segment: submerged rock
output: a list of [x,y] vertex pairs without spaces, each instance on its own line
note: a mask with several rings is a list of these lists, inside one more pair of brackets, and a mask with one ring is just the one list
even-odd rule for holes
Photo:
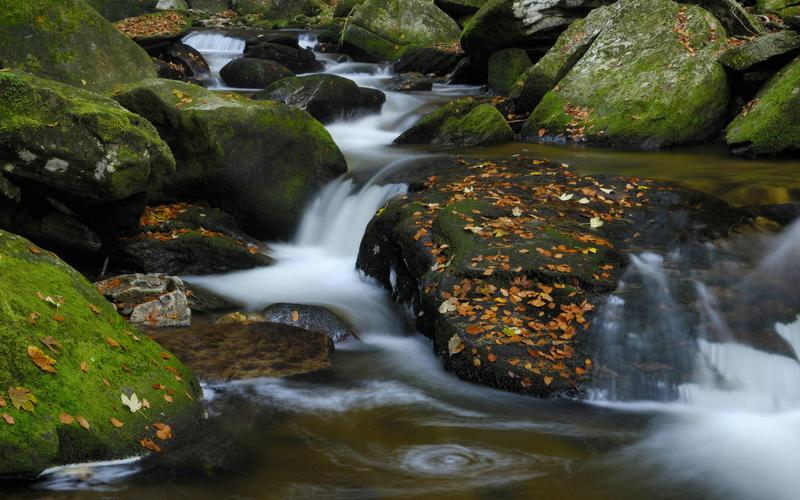
[[348,340],[355,335],[352,327],[334,312],[322,306],[280,303],[269,306],[263,313],[264,319],[268,322],[285,324],[308,330],[322,332],[328,335],[334,343],[340,343]]
[[424,144],[447,145],[474,146],[495,144],[512,140],[514,133],[503,116],[493,105],[485,103],[473,98],[462,98],[444,105],[428,115],[424,116],[418,123],[402,134],[394,142],[398,144]]
[[308,75],[306,76],[285,78],[276,82],[252,97],[257,100],[270,100],[280,102],[297,108],[307,112],[322,123],[327,123],[364,114],[379,112],[385,100],[385,95],[380,91],[358,87],[352,80],[336,75]]
[[725,30],[709,12],[694,6],[682,6],[670,0],[621,0],[610,7],[593,11],[588,17],[601,16],[609,19],[582,57],[542,99],[532,113],[523,130],[523,135],[529,138],[547,137],[569,140],[653,148],[699,142],[719,132],[725,118],[729,92],[725,70],[718,61],[718,54],[725,42]]
[[756,96],[728,126],[726,132],[726,141],[730,149],[737,154],[754,155],[797,154],[800,150],[800,58],[797,58],[786,66],[772,78]]
[[292,71],[275,61],[242,57],[234,60],[224,66],[220,71],[220,75],[225,83],[232,87],[251,89],[262,89],[281,79],[294,76]]
[[[191,436],[202,417],[202,392],[194,376],[174,356],[127,324],[86,279],[57,258],[20,237],[0,230],[0,343],[3,347],[3,362],[0,366],[0,413],[3,417],[0,444],[0,477],[34,477],[47,467],[69,463],[116,459],[147,453],[156,441],[159,449],[169,448]],[[157,439],[153,423],[164,423],[171,427],[174,440]],[[148,408],[134,412],[122,403],[121,396],[134,397]]]
[[333,344],[327,334],[275,323],[254,322],[207,325],[194,327],[190,329],[152,332],[153,338],[178,355],[201,379],[226,381],[265,377],[285,377],[330,369]]
[[[117,84],[132,82],[155,76],[155,71],[148,55],[81,0],[5,1],[0,26],[0,60],[4,67],[21,69],[45,78],[49,78],[94,91],[105,91]],[[48,22],[39,22],[42,18]]]
[[251,100],[230,94],[219,94],[197,86],[174,81],[154,79],[122,88],[114,97],[127,108],[149,119],[164,137],[168,138],[179,165],[177,170],[153,196],[154,201],[187,201],[202,200],[233,215],[247,233],[257,238],[286,238],[292,234],[306,205],[324,184],[346,171],[346,164],[343,156],[324,127],[306,113],[280,103]]
[[434,340],[434,348],[446,367],[464,379],[537,396],[580,395],[594,366],[590,354],[594,335],[590,330],[595,309],[615,287],[627,263],[627,252],[666,251],[677,241],[708,239],[723,236],[748,219],[747,215],[708,195],[659,182],[617,177],[581,177],[565,167],[522,159],[498,162],[441,158],[389,181],[410,183],[409,195],[391,202],[373,218],[362,241],[357,267],[392,291],[397,302],[411,306],[419,329]]

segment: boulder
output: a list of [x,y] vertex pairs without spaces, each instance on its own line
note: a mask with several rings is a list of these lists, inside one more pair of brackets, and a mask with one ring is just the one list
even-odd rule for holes
[[285,377],[330,369],[333,343],[327,334],[275,323],[251,322],[207,325],[178,330],[151,332],[151,336],[180,357],[201,379],[225,381],[265,377]]
[[500,112],[493,106],[473,98],[463,98],[444,105],[422,119],[414,126],[402,134],[394,142],[398,144],[423,144],[473,146],[489,145],[513,140],[514,133]]
[[232,214],[247,233],[257,238],[287,238],[293,233],[306,205],[323,185],[347,170],[343,156],[324,127],[306,113],[283,104],[265,101],[256,101],[229,94],[220,94],[192,85],[173,81],[153,79],[121,88],[115,98],[126,107],[150,120],[168,141],[178,161],[179,167],[176,172],[152,198],[167,201],[206,200],[210,205]]
[[135,307],[130,317],[130,322],[144,327],[153,328],[165,328],[186,327],[191,324],[191,310],[189,309],[187,297],[183,291],[178,290],[165,294],[153,300],[146,302]]
[[161,296],[176,291],[186,292],[183,281],[177,277],[160,274],[128,274],[113,277],[94,283],[97,290],[108,300],[114,304],[118,312],[124,316],[130,316],[136,307]]
[[318,14],[322,5],[322,0],[233,0],[233,6],[237,13],[242,16],[253,14],[259,15],[265,18],[273,20],[285,20],[292,19],[299,15],[314,16]]
[[109,98],[57,82],[46,80],[18,71],[0,71],[0,163],[6,177],[46,187],[74,198],[99,202],[120,200],[146,190],[174,172],[175,165],[171,152],[148,121],[128,111]]
[[220,210],[208,207],[181,203],[168,206],[148,207],[141,219],[139,232],[135,237],[122,239],[113,253],[115,267],[139,272],[184,275],[202,275],[267,266],[273,263],[262,244],[240,231],[236,222],[231,216]]
[[50,212],[43,215],[24,212],[7,226],[16,231],[21,235],[33,241],[66,257],[96,256],[102,248],[101,238],[89,227],[74,216],[59,212]]
[[174,10],[185,11],[190,8],[187,0],[159,0],[155,6],[156,10]]
[[167,47],[162,56],[165,61],[179,66],[183,69],[183,73],[195,77],[207,76],[210,71],[208,63],[200,52],[190,46],[180,42],[174,42]]
[[360,5],[364,3],[365,0],[337,0],[335,4],[334,17],[346,17],[350,16],[355,8]]
[[[155,71],[147,54],[143,50],[117,30],[95,11],[81,0],[38,0],[34,2],[23,1],[6,3],[0,18],[0,60],[4,67],[21,69],[45,78],[57,80],[94,91],[105,91],[117,84],[132,82],[155,76]],[[49,22],[37,22],[42,18]]]
[[20,188],[4,177],[0,171],[0,228],[5,227],[9,227],[16,211],[17,206],[21,200],[21,192]]
[[309,75],[307,76],[286,78],[272,84],[262,92],[255,94],[253,98],[259,100],[266,99],[283,103],[297,108],[307,112],[322,123],[327,123],[367,113],[379,112],[385,100],[383,93],[379,91],[381,98],[377,101],[370,90],[358,87],[353,81],[346,78],[334,75]]
[[232,87],[255,89],[262,89],[277,81],[295,75],[289,69],[274,61],[242,57],[234,60],[224,66],[220,71],[220,75],[225,83]]
[[161,45],[165,45],[171,41],[183,38],[190,30],[192,26],[192,18],[187,14],[175,11],[165,11],[145,14],[121,20],[113,24],[117,29],[142,47],[149,49]]
[[506,95],[513,89],[517,81],[523,74],[526,70],[532,66],[532,62],[524,50],[516,48],[509,48],[496,52],[490,56],[489,60],[488,75],[488,84],[490,88],[501,94]]
[[596,333],[592,328],[597,308],[614,290],[628,262],[627,254],[645,251],[666,252],[676,241],[704,241],[726,235],[751,219],[744,213],[711,196],[661,182],[610,176],[579,176],[567,167],[524,158],[496,161],[458,157],[434,160],[386,180],[410,183],[409,195],[392,201],[372,219],[362,241],[356,266],[391,291],[396,302],[410,307],[418,329],[433,340],[435,351],[447,368],[463,379],[507,390],[546,397],[579,395],[589,387],[594,363],[591,353]]
[[231,2],[228,0],[191,0],[189,2],[191,9],[195,10],[202,11],[208,14],[218,14],[227,11],[231,9]]
[[401,73],[392,76],[385,90],[392,91],[406,92],[409,91],[430,91],[432,88],[434,83],[432,79],[420,73]]
[[696,6],[683,6],[669,0],[621,0],[608,8],[609,20],[578,63],[543,98],[531,114],[523,129],[523,136],[529,138],[547,137],[562,140],[582,141],[653,148],[699,142],[718,132],[725,117],[729,94],[727,76],[717,57],[726,40],[724,29],[710,13]]
[[455,19],[457,19],[477,13],[482,6],[486,4],[489,0],[434,0],[434,4],[443,11]]
[[346,47],[351,45],[356,51],[376,60],[394,61],[398,59],[406,47],[414,44],[426,46],[441,44],[453,44],[457,42],[460,30],[455,21],[440,10],[430,0],[366,0],[353,14],[352,21],[345,30],[343,38]]
[[138,16],[155,10],[159,0],[85,0],[88,4],[100,13],[103,17],[112,22],[114,22],[125,18]]
[[287,68],[294,73],[309,73],[322,71],[324,67],[315,57],[312,51],[299,48],[291,47],[285,44],[264,42],[249,48],[245,54],[245,58],[261,59],[273,61]]
[[398,73],[413,72],[417,72],[427,75],[432,74],[436,76],[444,76],[450,74],[454,69],[463,55],[459,52],[433,47],[415,46],[411,45],[405,50],[400,58],[394,65],[394,71]]
[[755,155],[798,154],[800,150],[800,58],[796,58],[775,75],[756,96],[728,126],[726,132],[726,140],[729,147],[736,154]]
[[269,306],[264,312],[263,317],[267,322],[284,324],[307,330],[322,332],[329,336],[334,343],[344,342],[355,336],[353,329],[349,324],[332,311],[322,306],[280,303]]
[[797,0],[756,0],[756,12],[764,14],[769,13],[773,13],[777,14],[782,12],[783,10],[800,4]]
[[[0,476],[32,478],[48,467],[70,463],[118,459],[146,453],[157,445],[161,449],[170,448],[192,436],[203,415],[201,404],[202,390],[192,373],[170,353],[126,323],[85,278],[57,258],[20,237],[0,230],[0,343],[3,362],[0,366],[0,414],[4,418],[0,443]],[[156,437],[155,422],[171,426],[173,439],[161,440]],[[124,397],[134,399],[147,402],[149,408],[134,412],[120,400]]]
[[757,17],[747,10],[736,0],[690,0],[684,3],[694,4],[704,8],[713,14],[722,24],[725,28],[727,33],[732,36],[743,36],[747,37],[761,34],[765,31],[760,21]]
[[790,60],[800,52],[800,34],[789,30],[765,34],[728,49],[720,55],[720,62],[727,67],[737,72],[752,71],[763,66],[770,66],[774,64],[781,66]]

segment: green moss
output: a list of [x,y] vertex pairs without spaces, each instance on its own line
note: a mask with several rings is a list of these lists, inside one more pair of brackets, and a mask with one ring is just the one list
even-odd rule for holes
[[493,89],[502,94],[506,95],[514,88],[515,84],[532,64],[530,59],[524,50],[516,48],[512,48],[499,51],[495,53],[490,57],[489,62],[488,85]]
[[500,112],[490,104],[484,104],[473,98],[462,98],[446,104],[424,117],[413,127],[401,135],[395,142],[403,144],[425,143],[447,145],[469,145],[474,146],[495,144],[513,139],[513,132]]
[[[0,359],[0,392],[8,405],[1,410],[14,418],[16,424],[0,427],[0,475],[34,474],[46,467],[61,463],[124,457],[144,452],[138,440],[145,438],[155,439],[152,422],[164,422],[170,424],[177,437],[190,432],[190,425],[200,418],[201,408],[198,402],[202,392],[194,376],[175,358],[164,359],[162,348],[126,324],[88,281],[57,258],[34,247],[25,239],[0,230]],[[7,387],[26,387],[38,400],[32,413],[14,408],[6,391]],[[56,373],[45,373],[33,363],[28,354],[28,346],[38,347],[55,360]],[[152,408],[133,414],[121,404],[121,394],[132,392],[149,401]],[[84,417],[89,422],[90,430],[58,422],[61,413]],[[174,392],[172,404],[163,399],[165,392],[153,388],[153,384],[162,384]],[[58,341],[57,353],[51,352],[41,341],[49,336]],[[113,427],[110,418],[115,418],[126,424],[121,428]],[[112,347],[106,339],[119,343],[121,347]],[[80,368],[85,362],[88,373]]]

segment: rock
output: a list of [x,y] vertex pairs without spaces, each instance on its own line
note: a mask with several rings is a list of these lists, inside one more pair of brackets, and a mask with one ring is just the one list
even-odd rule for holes
[[192,85],[173,81],[153,79],[121,89],[115,98],[126,107],[150,120],[164,137],[169,137],[171,146],[180,166],[176,172],[152,198],[164,201],[185,201],[202,200],[233,215],[247,233],[259,239],[286,238],[293,233],[306,205],[324,184],[346,171],[346,161],[324,127],[306,113],[279,103],[259,102],[228,94],[220,94]]
[[179,65],[184,69],[184,73],[196,77],[200,77],[208,74],[210,70],[208,63],[200,52],[188,45],[178,42],[174,42],[168,46],[164,53],[163,57],[167,62]]
[[346,17],[350,16],[355,8],[360,5],[364,3],[365,0],[337,0],[335,6],[334,17]]
[[251,313],[233,312],[225,315],[218,319],[214,324],[248,324],[258,322],[266,322],[263,314]]
[[[131,396],[134,392],[140,401],[147,399],[151,405],[147,412],[172,428],[174,440],[158,442],[160,447],[168,449],[192,436],[202,417],[202,391],[194,376],[171,354],[126,323],[85,278],[57,258],[20,237],[0,230],[0,337],[4,352],[0,370],[0,385],[6,406],[0,410],[14,419],[14,425],[4,425],[0,442],[0,476],[33,478],[46,468],[63,464],[126,458],[146,452],[140,440],[155,439],[151,421],[121,405],[121,395]],[[6,388],[13,388],[36,399],[25,397],[32,405],[29,411],[13,406]],[[53,372],[47,372],[32,362],[33,355],[41,360]],[[111,418],[119,420],[124,427],[112,427]],[[155,381],[165,386],[164,391],[152,388]],[[170,391],[172,402],[164,400],[165,391]]]
[[771,65],[775,62],[782,66],[800,51],[800,34],[787,30],[762,35],[742,44],[728,49],[722,53],[719,60],[722,64],[731,69],[739,72],[750,71],[763,65]]
[[212,15],[221,13],[231,9],[231,2],[228,0],[190,0],[190,7],[194,10],[202,11]]
[[412,45],[430,46],[440,44],[454,44],[458,39],[460,30],[456,22],[427,0],[367,0],[356,9],[352,17],[352,21],[345,30],[343,40],[346,46],[351,46],[359,52],[369,56],[374,60],[394,61],[400,57],[405,47]]
[[294,73],[287,68],[276,62],[267,60],[255,59],[243,57],[234,60],[224,66],[220,71],[220,75],[225,83],[232,87],[255,89],[262,89],[277,81],[294,75]]
[[321,7],[322,2],[318,0],[233,0],[233,6],[237,13],[242,16],[252,14],[256,14],[272,20],[285,19],[292,19],[299,15],[315,16]]
[[458,19],[465,16],[469,16],[477,13],[480,8],[487,3],[488,0],[434,0],[434,4],[443,11],[455,19]]
[[444,76],[451,73],[455,68],[462,56],[458,51],[450,51],[433,47],[415,46],[411,45],[405,50],[400,58],[394,65],[394,71],[398,73],[413,72],[417,72],[427,75],[432,74],[436,76]]
[[202,380],[237,380],[264,377],[285,377],[329,369],[331,365],[330,355],[333,350],[333,343],[326,334],[273,323],[254,322],[245,324],[238,323],[197,326],[190,329],[152,332],[153,338],[178,355]]
[[0,171],[0,228],[9,227],[15,215],[17,206],[21,200],[21,190],[9,180],[4,177]]
[[797,0],[756,0],[756,11],[761,14],[772,13],[779,13],[783,10],[798,4]]
[[728,126],[726,130],[726,140],[729,148],[735,153],[753,156],[757,155],[796,154],[800,151],[800,78],[800,58],[796,58],[773,77],[756,96]]
[[716,61],[726,38],[724,30],[717,20],[706,11],[694,6],[681,6],[669,0],[641,0],[621,0],[608,8],[610,19],[580,60],[537,105],[523,129],[523,137],[537,138],[543,135],[552,138],[652,148],[699,142],[718,132],[725,117],[729,92],[725,69]]
[[596,332],[591,329],[597,307],[614,291],[627,263],[627,253],[647,251],[664,252],[677,241],[704,241],[725,235],[750,219],[745,213],[713,197],[661,182],[609,176],[580,177],[567,167],[522,158],[495,162],[461,157],[434,160],[413,170],[401,173],[386,181],[410,183],[408,196],[391,201],[370,223],[361,244],[357,267],[392,292],[396,302],[410,307],[418,329],[434,340],[434,348],[445,367],[464,379],[534,396],[576,396],[589,387],[592,364],[590,354]]
[[322,306],[293,304],[282,304],[270,305],[264,312],[263,316],[267,322],[284,324],[307,330],[322,332],[329,336],[334,343],[340,343],[346,341],[355,336],[353,329],[349,324],[332,311]]
[[312,51],[296,48],[283,44],[265,42],[248,49],[244,57],[255,59],[261,59],[273,61],[287,68],[294,73],[309,73],[322,71],[324,67],[315,57]]
[[23,214],[15,220],[11,227],[21,235],[45,247],[65,256],[76,257],[96,255],[101,250],[102,244],[100,237],[82,222],[74,217],[63,213],[51,212],[40,217],[29,214]]
[[485,61],[481,61],[468,56],[460,60],[454,69],[448,81],[449,84],[457,84],[482,85],[488,81],[488,65]]
[[752,36],[764,33],[764,28],[758,18],[745,9],[737,0],[690,0],[684,3],[695,4],[711,12],[722,24],[729,35],[734,36]]
[[11,180],[28,181],[74,197],[95,202],[117,201],[143,191],[173,173],[175,166],[171,152],[151,124],[141,117],[126,110],[109,98],[64,84],[41,79],[19,71],[5,71],[0,73],[0,130],[0,163],[5,176]]
[[140,231],[135,237],[121,240],[113,255],[116,267],[148,273],[162,273],[178,275],[202,275],[267,266],[273,262],[263,245],[240,231],[233,217],[217,209],[183,203],[149,208],[142,217]]
[[192,18],[187,14],[175,11],[162,11],[124,19],[113,24],[117,29],[141,46],[148,49],[161,45],[165,45],[171,41],[180,39],[189,33],[192,26]]
[[488,80],[489,87],[501,94],[506,95],[513,89],[517,81],[529,67],[533,64],[525,51],[517,48],[510,48],[501,50],[491,55],[489,59]]
[[[122,34],[81,0],[42,0],[34,2],[7,2],[4,6],[3,21],[0,25],[0,60],[5,68],[17,68],[47,78],[95,91],[105,91],[117,84],[132,82],[155,76],[155,71],[146,52]],[[47,19],[46,23],[37,22],[37,19]]]
[[160,274],[128,274],[113,277],[95,283],[98,292],[115,305],[118,312],[124,316],[130,316],[136,307],[140,305],[175,291],[185,292],[185,287],[183,281],[177,277]]
[[253,98],[259,100],[267,99],[283,103],[297,108],[307,112],[322,123],[328,123],[337,120],[368,113],[379,112],[382,105],[385,100],[385,95],[379,91],[381,97],[377,101],[371,92],[357,86],[353,81],[346,78],[334,75],[309,75],[307,76],[285,78],[269,86],[262,92],[255,94]]
[[444,105],[422,119],[410,129],[403,133],[394,142],[398,144],[426,144],[472,146],[495,144],[512,140],[514,135],[502,114],[490,104],[484,104],[473,98],[462,98]]
[[201,286],[195,284],[190,281],[183,281],[185,286],[190,309],[196,312],[212,312],[229,311],[236,308],[237,305]]
[[240,37],[245,40],[246,45],[245,52],[246,52],[259,45],[266,43],[285,45],[295,49],[300,49],[299,42],[299,33],[291,31],[252,29],[239,31],[229,29],[225,32],[230,36]]
[[86,0],[86,2],[108,20],[114,22],[125,18],[138,16],[155,10],[157,5],[160,0]]
[[390,80],[387,89],[389,91],[430,91],[432,88],[434,83],[432,79],[420,73],[401,73],[393,76]]
[[139,305],[135,307],[130,317],[131,323],[152,328],[165,328],[186,327],[191,324],[191,310],[189,309],[187,297],[184,292],[177,290],[161,296],[154,300]]
[[155,7],[158,10],[176,10],[185,11],[189,9],[189,3],[185,0],[158,0],[158,1]]

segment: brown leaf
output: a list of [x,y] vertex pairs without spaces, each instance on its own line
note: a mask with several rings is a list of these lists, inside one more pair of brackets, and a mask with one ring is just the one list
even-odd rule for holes
[[30,252],[34,254],[40,254],[41,252],[42,251],[38,248],[34,246],[30,246],[32,247],[29,247]]
[[109,346],[113,348],[117,348],[121,347],[119,343],[116,341],[110,338],[106,338],[105,341]]
[[104,377],[102,380],[103,384],[109,387],[111,386],[111,385],[108,379]]
[[163,451],[161,449],[155,442],[148,438],[147,438],[140,440],[140,444],[145,448],[155,452],[159,452]]
[[9,387],[8,392],[11,402],[14,408],[32,412],[34,411],[34,406],[37,402],[36,397],[31,393],[29,389],[22,387],[17,387],[15,388]]
[[122,428],[125,424],[121,421],[115,418],[111,418],[110,420],[112,425],[116,428]]
[[82,416],[78,415],[76,415],[76,419],[80,426],[85,429],[88,430],[90,429],[90,425],[88,421]]
[[55,349],[55,347],[63,348],[63,347],[58,340],[51,336],[47,336],[40,339],[40,340],[53,354],[58,354],[58,350]]
[[71,415],[67,413],[61,413],[58,418],[61,423],[66,425],[70,425],[75,422],[75,418]]
[[27,319],[27,320],[29,324],[33,326],[37,326],[38,325],[38,321],[40,317],[40,314],[36,312],[31,312]]
[[4,412],[2,415],[3,420],[9,425],[14,425],[15,423],[15,421],[13,417],[9,414]]
[[158,422],[153,424],[153,426],[157,431],[156,436],[161,440],[168,440],[172,438],[172,431],[170,426],[163,423]]
[[29,345],[27,349],[27,352],[32,361],[43,371],[51,373],[56,373],[56,369],[52,366],[57,362],[54,359],[46,355],[42,350],[35,346]]
[[299,313],[297,310],[293,310],[291,313],[291,318],[293,322],[298,322],[299,320]]
[[0,408],[6,407],[7,404],[4,398],[0,394]]
[[80,368],[83,372],[88,374],[89,370],[88,364],[84,361],[83,360],[80,364]]
[[92,312],[96,315],[100,315],[101,313],[101,311],[99,307],[94,304],[90,303],[89,302],[88,306]]
[[65,321],[65,317],[61,315],[54,315],[52,318],[54,321],[62,323]]
[[164,352],[160,352],[159,356],[163,359],[166,360],[172,359],[171,358],[170,354]]
[[142,406],[147,409],[150,409],[151,405],[149,401],[146,399],[142,399]]
[[168,402],[168,403],[172,403],[173,401],[173,397],[168,394],[164,394],[164,400]]

